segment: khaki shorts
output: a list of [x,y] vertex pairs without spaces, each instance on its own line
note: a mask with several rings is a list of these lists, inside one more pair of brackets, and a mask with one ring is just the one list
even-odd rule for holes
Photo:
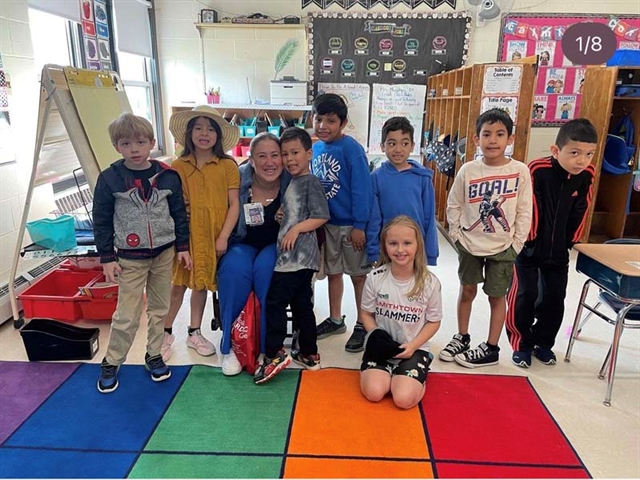
[[463,247],[460,242],[456,242],[458,253],[459,262],[458,273],[461,285],[469,285],[483,283],[483,290],[488,296],[495,297],[502,297],[506,294],[511,284],[513,276],[513,267],[517,254],[514,248],[510,246],[507,250],[494,255],[486,256],[474,256]]
[[352,276],[363,276],[368,274],[371,270],[371,265],[368,261],[365,248],[361,251],[356,251],[348,238],[353,227],[349,226],[324,225],[326,235],[324,263],[326,275],[345,274]]

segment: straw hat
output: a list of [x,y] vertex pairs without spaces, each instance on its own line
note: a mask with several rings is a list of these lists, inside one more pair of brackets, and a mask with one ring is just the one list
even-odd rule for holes
[[172,115],[170,119],[169,129],[176,141],[181,145],[185,146],[185,136],[188,124],[190,120],[198,117],[204,117],[209,118],[216,122],[220,128],[222,135],[222,145],[225,152],[229,151],[238,144],[239,138],[239,131],[238,127],[230,125],[219,113],[217,110],[207,105],[200,105],[191,110],[178,112]]

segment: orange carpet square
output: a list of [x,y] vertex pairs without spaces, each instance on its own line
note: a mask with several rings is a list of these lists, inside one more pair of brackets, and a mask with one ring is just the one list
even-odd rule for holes
[[364,460],[325,458],[297,457],[288,457],[286,463],[283,478],[434,478],[430,462],[404,461]]
[[[343,457],[373,457],[415,459],[429,459],[426,439],[419,409],[402,410],[397,408],[389,397],[378,403],[369,402],[362,396],[359,386],[359,372],[351,370],[329,369],[316,372],[303,371],[295,411],[288,450],[288,454],[331,455]],[[376,477],[385,476],[378,473]],[[323,472],[321,476],[329,475]]]

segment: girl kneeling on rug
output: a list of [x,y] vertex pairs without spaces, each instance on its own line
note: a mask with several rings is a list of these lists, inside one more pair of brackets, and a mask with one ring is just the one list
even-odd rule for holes
[[391,220],[383,229],[381,235],[381,265],[367,276],[362,297],[362,318],[367,334],[362,364],[360,385],[363,395],[372,402],[380,401],[390,391],[394,402],[399,408],[408,409],[418,404],[424,395],[427,372],[433,356],[428,350],[427,343],[439,329],[442,315],[441,285],[436,276],[428,271],[424,242],[420,228],[410,217],[402,215]]

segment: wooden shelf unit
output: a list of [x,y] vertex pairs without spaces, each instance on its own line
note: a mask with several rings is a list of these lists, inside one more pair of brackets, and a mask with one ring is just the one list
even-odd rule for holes
[[[466,161],[472,161],[475,155],[476,148],[473,138],[475,134],[475,122],[481,111],[485,73],[487,67],[518,65],[522,67],[521,87],[519,93],[510,96],[518,97],[518,113],[513,158],[522,161],[526,161],[534,95],[534,88],[536,76],[536,65],[528,63],[492,63],[473,65],[431,76],[427,83],[427,99],[424,129],[428,130],[433,121],[434,127],[434,135],[439,126],[439,136],[458,134],[458,139],[467,138],[465,157]],[[445,232],[448,225],[446,218],[446,207],[448,191],[453,182],[435,168],[434,162],[425,165],[434,170],[434,184],[436,200],[436,219]],[[463,163],[458,156],[456,163],[456,173]]]
[[[640,169],[640,97],[615,97],[616,82],[620,74],[632,75],[634,83],[640,83],[640,67],[590,67],[586,69],[581,112],[581,116],[590,120],[598,130],[599,142],[593,160],[596,172],[592,203],[587,215],[587,220],[581,242],[601,243],[609,239],[628,237],[640,238],[640,193],[632,188],[634,177],[632,172]],[[635,145],[637,146],[630,173],[619,175],[612,175],[602,171],[602,166],[607,134],[614,129],[622,117],[627,113],[631,114],[635,128]]]

